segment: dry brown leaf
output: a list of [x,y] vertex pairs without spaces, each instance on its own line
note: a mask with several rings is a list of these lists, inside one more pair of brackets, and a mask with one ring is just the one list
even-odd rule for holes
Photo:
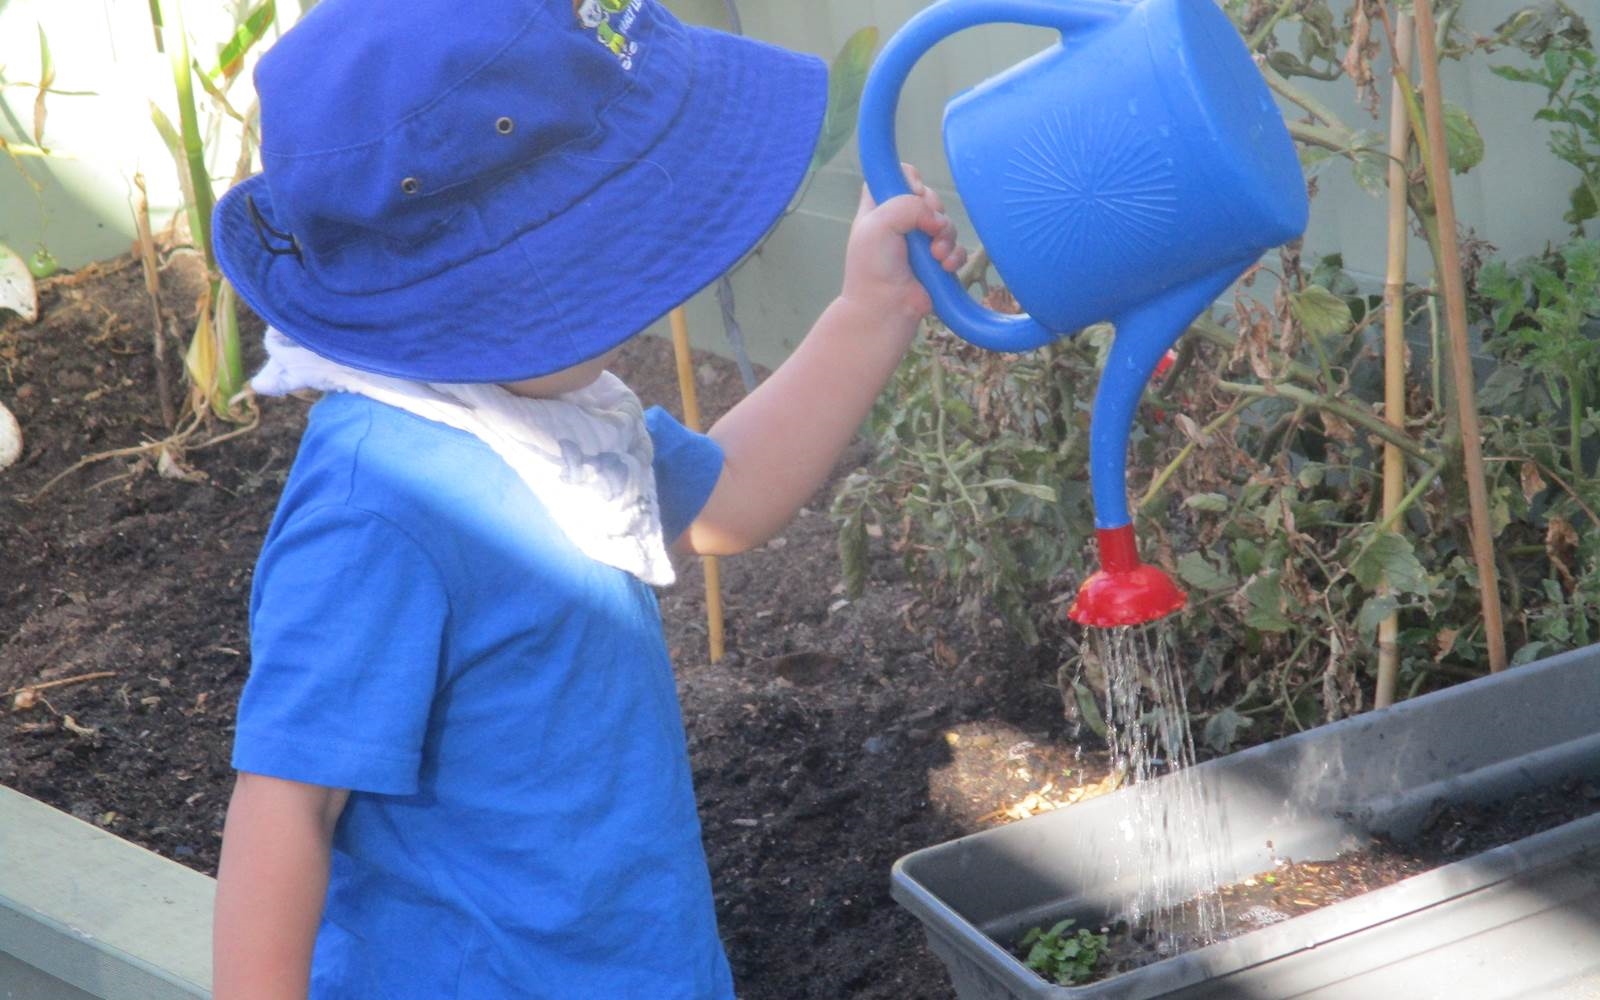
[[41,700],[39,693],[31,688],[24,688],[15,694],[12,701],[12,707],[14,711],[27,711],[37,707]]
[[172,448],[162,447],[159,451],[157,463],[157,471],[162,478],[193,483],[202,483],[207,481],[207,476],[202,472],[188,465]]
[[1538,468],[1533,462],[1523,462],[1521,466],[1521,489],[1527,502],[1532,503],[1535,497],[1546,489],[1547,485],[1540,473]]
[[1378,95],[1370,61],[1379,48],[1372,38],[1372,25],[1366,9],[1366,3],[1359,0],[1353,5],[1351,29],[1352,40],[1341,62],[1342,67],[1356,88],[1358,99],[1371,113],[1376,114],[1378,107]]
[[1452,628],[1440,629],[1436,637],[1436,645],[1435,662],[1442,662],[1451,651],[1460,630]]
[[1329,438],[1342,443],[1348,444],[1356,441],[1356,434],[1352,425],[1342,418],[1325,411],[1320,416],[1325,433]]
[[1579,541],[1577,533],[1570,522],[1560,517],[1550,517],[1546,533],[1546,546],[1552,557],[1567,558],[1575,552]]
[[1576,585],[1576,580],[1570,567],[1575,557],[1578,544],[1578,536],[1571,523],[1560,517],[1551,517],[1547,527],[1545,543],[1548,555],[1554,568],[1570,592]]
[[1211,438],[1194,420],[1185,414],[1179,413],[1172,416],[1173,422],[1188,439],[1203,448],[1211,446]]

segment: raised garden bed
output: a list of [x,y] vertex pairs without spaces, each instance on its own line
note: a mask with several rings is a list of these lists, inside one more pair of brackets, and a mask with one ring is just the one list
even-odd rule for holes
[[1179,775],[914,853],[894,866],[893,895],[923,922],[932,948],[946,963],[961,1000],[1016,998],[1296,997],[1335,998],[1415,997],[1488,998],[1579,996],[1600,989],[1600,815],[1591,815],[1320,908],[1081,987],[1051,986],[1007,950],[1026,930],[1067,917],[1094,928],[1115,921],[1137,889],[1159,882],[1193,894],[1215,873],[1226,883],[1277,870],[1282,862],[1315,862],[1384,842],[1441,846],[1467,831],[1441,810],[1469,818],[1479,806],[1545,786],[1581,790],[1600,773],[1600,647],[1590,647],[1229,756],[1191,770],[1205,808],[1197,825],[1220,842],[1211,857],[1151,851],[1137,828],[1180,788]]

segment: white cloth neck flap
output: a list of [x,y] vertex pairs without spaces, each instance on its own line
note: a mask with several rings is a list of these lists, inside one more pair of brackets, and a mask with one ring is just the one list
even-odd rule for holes
[[647,584],[663,587],[674,582],[675,574],[662,532],[652,464],[653,449],[639,400],[621,380],[607,371],[588,387],[550,399],[525,399],[496,384],[422,383],[359,371],[328,360],[269,327],[265,338],[269,361],[250,383],[258,394],[277,396],[303,389],[355,393],[466,432],[483,441],[513,469],[576,548],[597,561],[628,572]]

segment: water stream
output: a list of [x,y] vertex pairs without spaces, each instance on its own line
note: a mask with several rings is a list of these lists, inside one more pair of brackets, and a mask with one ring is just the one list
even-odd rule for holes
[[[1143,926],[1175,947],[1178,938],[1205,943],[1216,940],[1224,924],[1218,857],[1224,843],[1221,831],[1211,828],[1201,786],[1191,775],[1196,756],[1190,728],[1184,681],[1178,670],[1170,631],[1158,623],[1146,626],[1090,630],[1108,685],[1105,719],[1113,767],[1122,773],[1127,794],[1135,797],[1136,807],[1122,831],[1129,849],[1118,856],[1138,859],[1129,866],[1138,870],[1118,870],[1117,881],[1132,883],[1123,917],[1132,926]],[[1167,780],[1150,785],[1159,776]]]

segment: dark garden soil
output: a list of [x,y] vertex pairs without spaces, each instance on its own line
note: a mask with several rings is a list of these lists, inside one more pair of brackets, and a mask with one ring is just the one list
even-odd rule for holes
[[[778,540],[722,564],[728,653],[719,664],[708,663],[703,580],[697,567],[662,597],[665,623],[679,675],[722,931],[744,1000],[950,997],[944,970],[924,947],[919,927],[887,895],[889,866],[905,852],[1093,793],[1104,766],[1067,740],[1051,662],[989,625],[976,632],[945,609],[921,603],[887,552],[877,553],[871,587],[859,601],[843,599],[825,490]],[[159,451],[104,459],[70,473],[40,497],[33,494],[84,457],[163,438],[151,353],[150,308],[137,264],[121,260],[45,282],[40,321],[0,320],[0,396],[24,427],[25,456],[0,479],[0,782],[196,869],[214,872],[231,775],[228,765],[235,702],[248,668],[247,599],[254,558],[293,456],[308,405],[298,400],[264,400],[259,427],[225,441],[171,456],[164,476]],[[617,369],[644,398],[679,411],[672,353],[666,341],[644,337],[632,343]],[[715,418],[743,394],[734,366],[708,355],[697,360],[702,410]],[[182,315],[198,289],[193,261],[178,256],[165,268],[163,298]],[[182,347],[173,340],[166,349],[174,385]]]
[[[884,544],[873,555],[869,588],[859,600],[844,597],[827,506],[830,487],[781,536],[757,551],[721,562],[728,655],[709,663],[703,577],[694,566],[662,598],[666,633],[675,659],[723,934],[744,1000],[912,1000],[953,996],[943,969],[925,948],[919,925],[888,898],[889,866],[909,851],[1097,794],[1108,786],[1102,753],[1068,739],[1050,652],[1023,647],[995,621],[974,624],[918,595]],[[116,261],[44,282],[39,322],[0,318],[0,396],[23,425],[25,454],[0,480],[0,782],[193,868],[214,872],[232,775],[228,765],[234,707],[250,663],[245,611],[254,558],[293,457],[308,403],[266,399],[258,427],[217,440],[227,427],[202,428],[183,451],[136,450],[166,436],[157,407],[149,304],[136,263]],[[642,337],[630,344],[616,368],[646,401],[680,411],[670,345]],[[740,398],[743,388],[732,364],[708,355],[695,359],[702,411],[712,420]],[[163,294],[174,330],[186,329],[199,285],[194,260],[178,255],[164,268]],[[167,343],[169,378],[177,385],[181,345]],[[122,453],[78,467],[81,459],[114,449]],[[840,462],[841,475],[862,460],[857,452]]]

